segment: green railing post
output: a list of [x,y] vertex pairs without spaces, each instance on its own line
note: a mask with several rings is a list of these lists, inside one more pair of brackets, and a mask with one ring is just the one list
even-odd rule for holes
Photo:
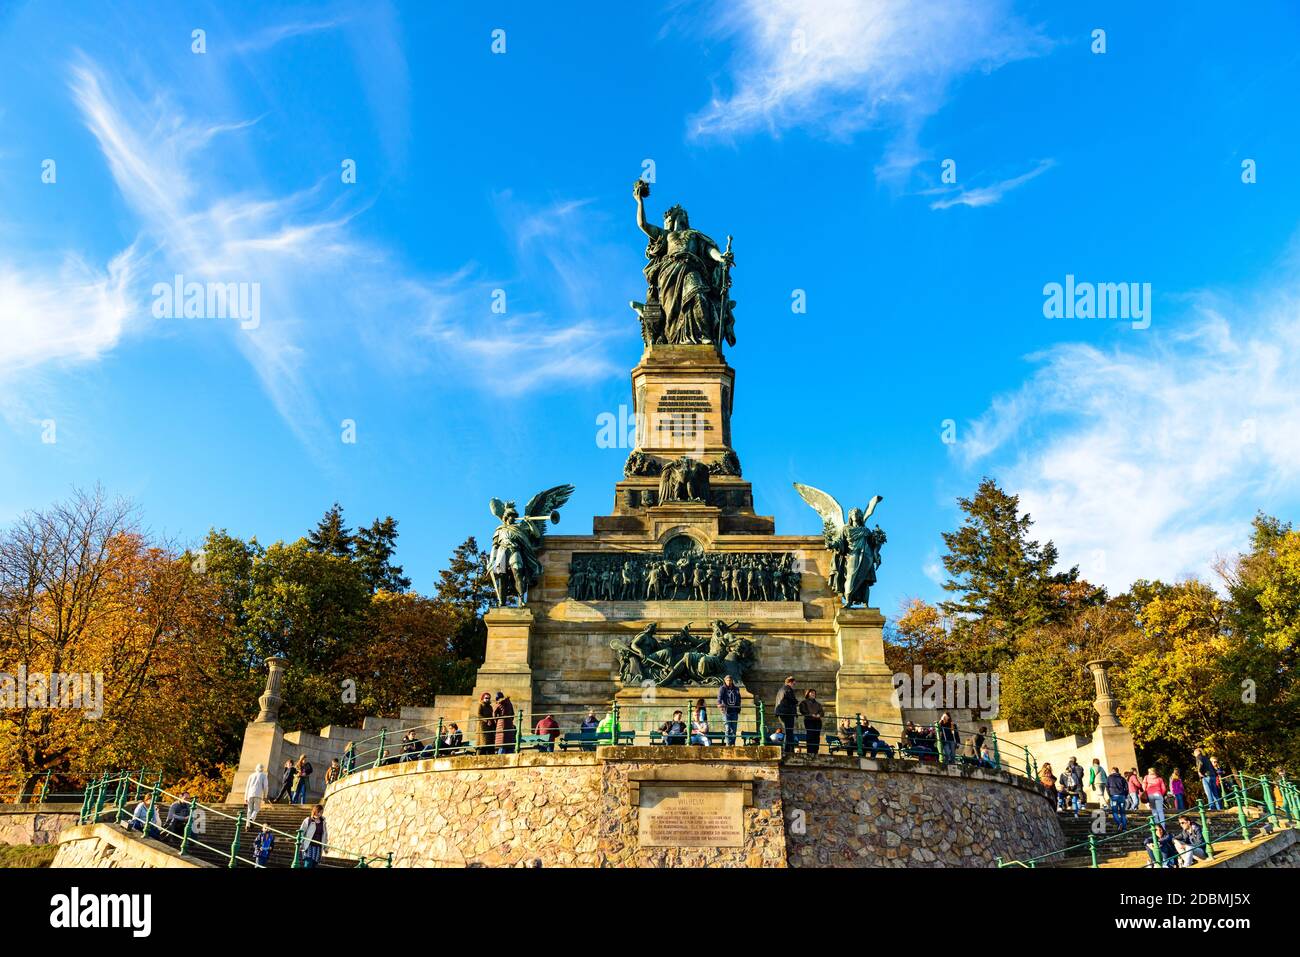
[[46,803],[50,778],[52,773],[52,770],[48,770],[43,781],[40,793],[39,803],[42,804]]
[[160,771],[154,786],[151,790],[152,797],[151,800],[151,810],[156,812],[161,792],[162,772]]
[[514,751],[517,755],[521,750],[521,742],[524,728],[528,727],[527,720],[527,712],[521,710],[519,713],[519,718],[516,722],[514,747]]
[[242,808],[237,815],[234,834],[231,845],[228,864],[228,868],[232,869],[236,867],[236,859],[240,843],[240,839],[244,825],[245,812]]
[[190,812],[187,818],[179,849],[179,853],[183,856],[187,851],[188,845],[190,838],[197,802],[197,798],[191,798],[190,805]]
[[374,762],[371,767],[378,767],[382,762],[384,752],[387,728],[381,728],[379,739],[379,743]]
[[[614,701],[611,709],[612,720],[611,725],[611,745],[617,745],[620,726],[620,709],[617,701]],[[691,727],[688,721],[687,728],[687,742],[690,742]]]
[[[992,731],[990,734],[992,745],[992,753],[994,761],[994,766],[996,770],[1001,770],[1000,754],[998,741],[996,731]],[[980,755],[976,756],[978,762]]]
[[862,724],[862,715],[859,713],[855,715],[855,742],[856,746],[855,748],[857,756],[861,759],[864,755],[864,740]]
[[1279,827],[1279,822],[1271,783],[1267,775],[1262,775],[1258,779],[1262,790],[1263,802],[1267,812],[1267,816],[1270,824],[1275,828]]
[[437,736],[435,740],[434,756],[436,759],[439,755],[441,739],[443,735],[443,718],[439,716],[437,727]]
[[118,790],[115,795],[116,808],[115,819],[115,823],[120,823],[123,809],[126,803],[126,795],[128,788],[129,776],[123,773],[119,780]]
[[1214,855],[1212,834],[1207,820],[1206,807],[1206,802],[1203,798],[1197,805],[1202,833],[1207,859],[1213,859]]
[[1036,769],[1031,770],[1032,767],[1030,753],[1027,746],[1022,746],[1024,752],[1025,768],[1026,777],[1032,780],[1037,778]]
[[388,868],[392,868],[393,854],[390,850],[387,855],[385,867]]
[[1095,869],[1098,868],[1097,847],[1095,834],[1090,833],[1088,837],[1089,849],[1091,860],[1091,867]]
[[765,726],[765,706],[761,699],[756,702],[757,730],[759,734],[759,746],[764,746],[767,744]]
[[1250,837],[1242,792],[1242,789],[1239,787],[1234,790],[1234,797],[1237,804],[1238,818],[1243,842],[1250,842]]
[[1148,825],[1151,837],[1153,854],[1157,867],[1162,867],[1164,863],[1162,851],[1160,845],[1160,841],[1156,830],[1157,824],[1153,818],[1148,820]]
[[291,869],[295,869],[300,867],[301,854],[302,832],[300,828],[295,834],[294,839],[294,852],[291,864]]
[[105,771],[97,792],[93,821],[97,821],[102,813],[104,803],[106,797],[107,785],[109,778],[109,772]]
[[83,790],[83,798],[78,817],[78,823],[83,825],[87,823],[86,819],[87,817],[88,799],[94,784],[88,784]]
[[936,758],[937,764],[941,767],[947,763],[944,756],[943,737],[943,726],[936,720],[934,727],[936,750],[937,751]]
[[1003,859],[1000,857],[995,858],[996,865],[999,869],[1003,867]]

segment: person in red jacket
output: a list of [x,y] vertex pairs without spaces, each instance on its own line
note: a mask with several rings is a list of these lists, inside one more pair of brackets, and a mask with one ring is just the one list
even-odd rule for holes
[[549,739],[548,743],[540,746],[538,750],[547,751],[554,751],[554,741],[559,738],[561,733],[560,727],[551,714],[547,714],[535,724],[534,735],[545,736]]
[[1146,777],[1141,782],[1151,808],[1152,820],[1159,824],[1165,824],[1164,799],[1168,791],[1166,783],[1156,772],[1154,768],[1149,768]]

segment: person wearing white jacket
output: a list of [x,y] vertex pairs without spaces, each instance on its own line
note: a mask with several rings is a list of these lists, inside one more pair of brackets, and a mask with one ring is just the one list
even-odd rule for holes
[[257,818],[263,800],[269,792],[269,779],[263,765],[259,763],[253,773],[248,777],[245,787],[245,797],[247,808],[247,827],[252,828]]

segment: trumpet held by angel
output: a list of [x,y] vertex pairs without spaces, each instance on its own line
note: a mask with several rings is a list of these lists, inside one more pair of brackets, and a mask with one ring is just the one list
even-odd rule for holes
[[575,489],[574,485],[560,485],[538,493],[530,499],[522,516],[518,512],[514,502],[491,498],[490,510],[500,523],[494,531],[489,562],[489,571],[499,605],[504,606],[512,595],[520,606],[527,602],[530,588],[541,579],[542,569],[540,558],[547,522],[558,525],[560,508],[569,500]]
[[881,563],[881,550],[887,536],[879,527],[867,528],[866,523],[883,499],[880,495],[873,496],[866,509],[851,508],[846,515],[842,506],[833,496],[812,486],[794,483],[795,490],[822,518],[825,543],[832,556],[832,565],[827,584],[841,599],[845,607],[868,604],[870,589],[877,581],[876,571]]

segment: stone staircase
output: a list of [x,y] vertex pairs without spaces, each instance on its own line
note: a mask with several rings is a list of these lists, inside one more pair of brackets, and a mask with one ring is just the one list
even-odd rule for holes
[[[1128,829],[1118,837],[1107,808],[1106,815],[1107,831],[1098,835],[1097,858],[1099,868],[1130,868],[1147,866],[1150,862],[1144,843],[1150,834],[1150,811],[1145,807],[1127,813]],[[1065,855],[1055,859],[1041,862],[1038,866],[1057,868],[1091,868],[1092,858],[1087,843],[1097,806],[1091,805],[1083,810],[1077,818],[1070,812],[1057,812],[1064,836]],[[1239,823],[1237,810],[1207,812],[1206,819],[1212,834],[1219,835]],[[1256,809],[1247,809],[1248,828],[1253,836],[1262,833],[1264,823]],[[1215,839],[1215,849],[1239,846],[1240,840],[1238,835],[1235,839]],[[1166,810],[1166,821],[1176,822],[1177,812]]]
[[[248,868],[255,857],[254,840],[262,824],[266,824],[276,831],[274,846],[266,868],[291,868],[294,852],[294,840],[289,835],[295,834],[303,819],[310,814],[310,805],[264,804],[259,813],[256,828],[245,827],[241,836],[235,864],[237,868]],[[204,818],[203,832],[192,829],[185,856],[219,867],[227,867],[238,814],[246,808],[241,804],[213,805]],[[356,860],[324,855],[318,866],[322,868],[351,868],[356,866]],[[112,823],[115,806],[106,803],[100,821]],[[179,849],[180,837],[167,835],[163,842],[174,850]],[[159,809],[159,818],[165,820],[166,804]],[[369,866],[384,867],[385,860],[380,859]],[[126,815],[134,805],[129,801]]]

